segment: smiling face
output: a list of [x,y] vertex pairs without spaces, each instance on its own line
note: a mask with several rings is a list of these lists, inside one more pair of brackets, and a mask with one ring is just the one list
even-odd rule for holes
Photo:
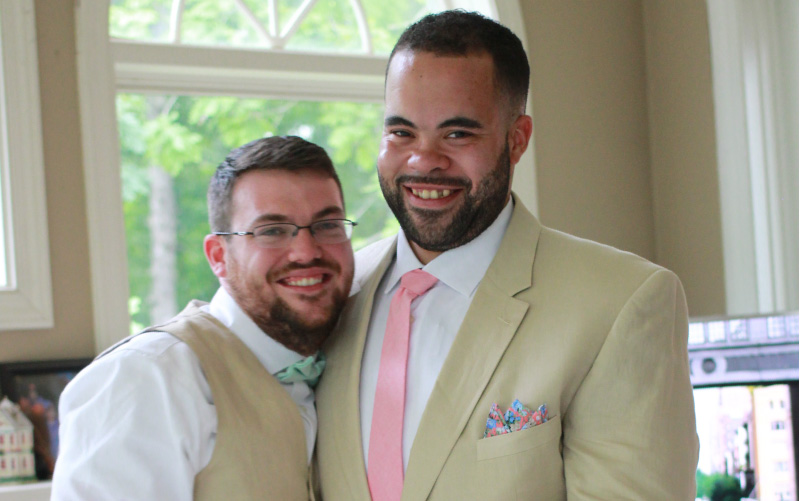
[[[350,290],[354,268],[352,247],[349,241],[337,244],[318,244],[307,229],[302,229],[286,248],[262,248],[256,245],[252,236],[207,236],[205,244],[206,255],[213,271],[230,295],[264,332],[291,349],[305,355],[314,353],[332,330]],[[233,189],[232,202],[231,231],[250,231],[257,226],[277,222],[290,222],[304,227],[320,219],[345,218],[341,194],[335,181],[325,175],[308,170],[291,171],[281,170],[253,170],[240,175]]]
[[531,117],[511,114],[506,99],[501,98],[495,90],[493,61],[487,53],[462,57],[438,56],[431,53],[404,50],[395,54],[390,64],[386,81],[384,128],[378,161],[378,170],[381,187],[388,204],[398,219],[418,258],[425,264],[443,251],[465,244],[479,235],[494,221],[509,199],[513,168],[526,148],[532,129]]

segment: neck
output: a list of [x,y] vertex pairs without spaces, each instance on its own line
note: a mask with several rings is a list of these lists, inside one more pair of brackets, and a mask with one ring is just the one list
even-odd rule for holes
[[409,241],[410,246],[413,252],[419,261],[424,265],[428,264],[431,261],[443,253],[440,251],[433,251],[425,249],[421,247],[415,242]]

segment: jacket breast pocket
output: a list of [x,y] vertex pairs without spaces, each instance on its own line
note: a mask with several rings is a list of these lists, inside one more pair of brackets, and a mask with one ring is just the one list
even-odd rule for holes
[[528,429],[488,438],[477,440],[477,465],[484,499],[544,499],[551,500],[566,499],[561,451],[561,421],[559,416],[551,417],[546,423]]

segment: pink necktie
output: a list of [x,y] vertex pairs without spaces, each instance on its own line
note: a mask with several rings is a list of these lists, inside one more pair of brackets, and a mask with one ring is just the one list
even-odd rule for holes
[[374,404],[368,454],[368,484],[373,501],[383,501],[400,500],[402,492],[404,474],[402,448],[407,363],[410,333],[410,308],[412,300],[426,292],[437,282],[437,278],[418,268],[403,275],[400,287],[395,294],[391,303],[384,337]]

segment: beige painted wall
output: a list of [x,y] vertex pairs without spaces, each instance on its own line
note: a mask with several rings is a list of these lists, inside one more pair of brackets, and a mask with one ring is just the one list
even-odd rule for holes
[[[676,271],[685,283],[692,315],[722,314],[724,307],[718,201],[715,170],[713,116],[704,0],[522,0],[533,73],[532,83],[540,217],[544,224],[641,254]],[[22,331],[0,331],[0,362],[93,356],[94,352],[88,247],[77,92],[73,0],[35,0],[36,13],[55,325],[53,329]]]
[[644,0],[644,21],[646,37],[650,145],[656,239],[656,261],[677,273],[685,287],[691,316],[724,315],[726,306],[720,208],[710,50],[706,4],[704,0]]
[[650,184],[645,75],[641,5],[639,0],[596,1],[592,0],[536,0],[522,2],[526,26],[532,77],[531,88],[534,119],[534,137],[540,216],[544,225],[633,252],[652,260],[656,257]]
[[0,361],[41,360],[92,356],[94,348],[89,267],[87,222],[85,212],[75,57],[73,0],[35,0],[40,84],[49,239],[54,309],[54,328],[41,330],[0,331]]
[[724,289],[708,35],[705,0],[523,0],[523,6],[532,72],[532,93],[540,220],[548,226],[639,254],[677,272],[685,287],[691,316],[724,314]]

